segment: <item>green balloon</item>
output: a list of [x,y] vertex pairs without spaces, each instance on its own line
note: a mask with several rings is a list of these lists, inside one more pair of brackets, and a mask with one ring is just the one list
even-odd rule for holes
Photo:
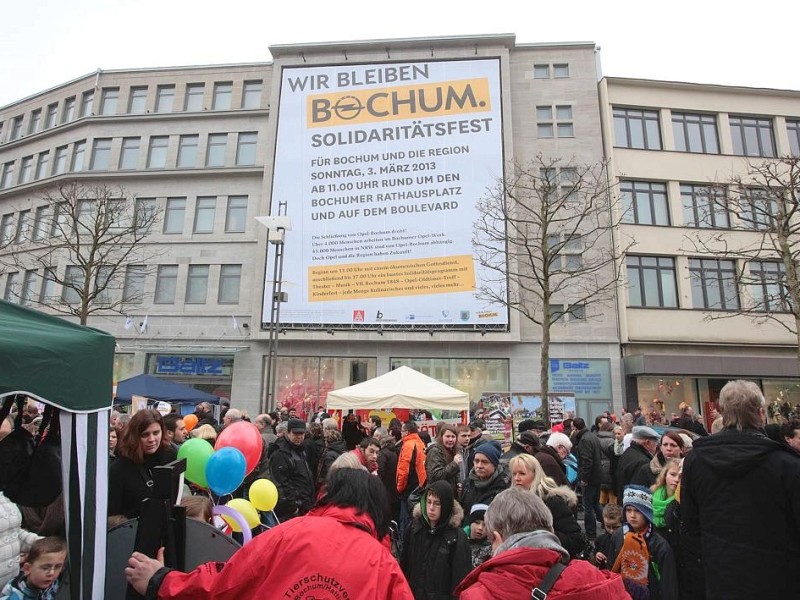
[[186,441],[180,446],[178,453],[178,459],[185,458],[187,462],[185,477],[188,481],[206,489],[208,486],[205,475],[206,465],[214,452],[214,448],[206,440],[198,438],[194,438]]

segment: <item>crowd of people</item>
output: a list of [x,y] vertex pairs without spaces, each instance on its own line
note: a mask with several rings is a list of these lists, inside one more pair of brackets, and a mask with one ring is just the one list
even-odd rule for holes
[[[340,422],[322,411],[303,420],[287,408],[252,419],[264,443],[260,461],[248,478],[268,477],[279,490],[274,513],[253,531],[253,539],[226,563],[210,563],[186,574],[165,567],[161,558],[134,553],[125,572],[131,586],[149,598],[378,598],[425,599],[533,598],[683,600],[793,597],[800,580],[796,565],[800,559],[800,423],[791,421],[778,429],[764,428],[766,405],[757,384],[732,380],[720,391],[718,432],[710,434],[691,410],[684,410],[667,427],[642,414],[602,415],[591,424],[579,416],[554,424],[531,419],[520,422],[511,445],[504,447],[488,433],[480,411],[465,425],[439,424],[432,437],[414,420],[383,423],[377,416],[365,425],[352,413]],[[141,410],[132,415],[113,413],[109,441],[109,526],[137,516],[142,500],[152,493],[152,468],[174,461],[181,445],[192,436],[212,443],[225,427],[249,417],[233,407],[224,411],[217,423],[210,406],[200,404],[191,416]],[[12,543],[0,545],[0,598],[55,598],[66,553],[61,534],[25,530],[19,509],[0,493],[0,532]],[[221,500],[192,485],[182,498],[188,516],[213,525],[211,506]],[[247,484],[231,495],[246,495]]]

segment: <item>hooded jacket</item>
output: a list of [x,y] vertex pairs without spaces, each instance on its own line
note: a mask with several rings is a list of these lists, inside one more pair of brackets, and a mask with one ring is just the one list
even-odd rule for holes
[[284,437],[280,437],[275,443],[274,450],[270,457],[270,469],[272,480],[278,489],[278,502],[274,511],[280,522],[306,513],[313,504],[315,495],[314,479],[307,463],[303,446],[296,446]]
[[681,511],[686,531],[699,535],[706,580],[706,593],[709,600],[723,599],[782,598],[796,597],[800,582],[800,456],[789,447],[769,439],[758,430],[725,429],[716,434],[695,440],[692,450],[684,461],[681,489]]
[[[554,534],[543,530],[512,535],[497,548],[493,557],[472,571],[459,586],[456,593],[460,600],[517,600],[531,597],[531,591],[541,581],[552,566],[558,561],[567,561],[570,555],[559,543]],[[630,600],[619,575],[598,569],[586,561],[572,560],[556,581],[547,596],[548,600]]]
[[566,549],[571,557],[576,557],[586,549],[586,539],[575,517],[575,510],[577,506],[577,495],[568,486],[560,486],[550,491],[543,500],[552,514],[554,534],[558,537],[560,545]]
[[[454,499],[451,486],[448,482],[441,480],[430,484],[422,495],[421,502],[414,507],[412,521],[403,548],[400,564],[416,600],[448,600],[453,598],[453,590],[472,569],[472,554],[467,537],[460,527],[463,516],[463,509]],[[439,498],[441,506],[441,514],[436,526],[431,527],[425,506],[427,495],[432,492]]]
[[338,430],[337,432],[330,434],[330,439],[326,444],[326,446],[322,453],[318,462],[318,468],[316,473],[315,482],[318,487],[324,484],[326,478],[331,465],[340,455],[347,452],[346,444]]
[[[217,600],[251,600],[271,598],[313,598],[317,589],[321,598],[345,597],[355,600],[412,600],[413,596],[397,562],[377,538],[374,524],[367,514],[357,514],[353,508],[327,506],[314,509],[306,516],[284,523],[257,536],[226,563],[207,563],[188,573],[160,569],[151,580],[146,593],[146,600],[195,600],[199,598],[213,598]],[[342,560],[343,556],[358,557],[358,560]]]

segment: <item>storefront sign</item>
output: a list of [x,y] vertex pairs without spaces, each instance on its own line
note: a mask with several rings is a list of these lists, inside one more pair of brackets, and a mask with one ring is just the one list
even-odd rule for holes
[[573,393],[577,399],[594,399],[611,400],[611,382],[609,361],[604,359],[550,359],[550,389],[554,392],[566,392]]
[[167,375],[217,376],[222,377],[232,377],[233,361],[232,357],[156,355],[150,358],[150,372],[154,374]]

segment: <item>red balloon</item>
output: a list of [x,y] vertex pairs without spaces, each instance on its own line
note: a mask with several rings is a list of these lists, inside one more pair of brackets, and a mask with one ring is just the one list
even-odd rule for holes
[[260,460],[262,453],[263,441],[260,433],[257,427],[252,423],[245,421],[237,421],[225,427],[217,438],[214,449],[218,450],[224,447],[233,447],[241,451],[246,460],[246,475],[254,470]]

